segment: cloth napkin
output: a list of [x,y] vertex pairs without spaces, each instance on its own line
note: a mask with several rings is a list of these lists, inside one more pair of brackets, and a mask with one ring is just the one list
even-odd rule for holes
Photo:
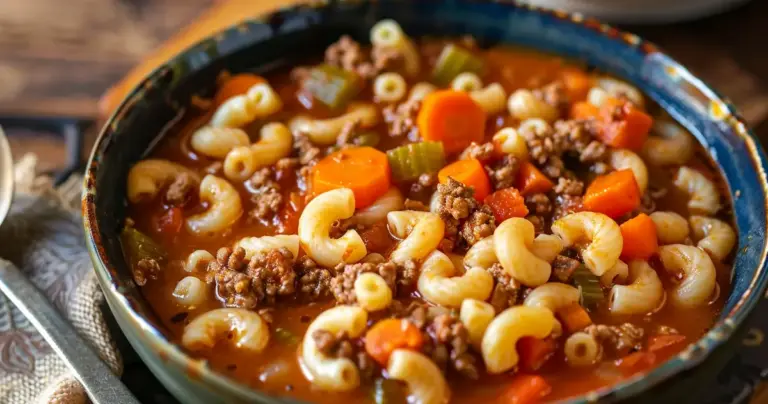
[[[117,375],[122,372],[122,361],[109,331],[102,310],[104,299],[87,251],[81,220],[80,203],[82,177],[75,175],[58,187],[54,187],[50,178],[35,176],[36,156],[26,154],[15,166],[16,191],[10,214],[0,227],[0,259],[11,261],[39,288],[92,346]],[[45,403],[58,404],[80,404],[89,402],[85,391],[66,366],[30,323],[9,301],[4,295],[0,294],[0,403],[11,404]]]

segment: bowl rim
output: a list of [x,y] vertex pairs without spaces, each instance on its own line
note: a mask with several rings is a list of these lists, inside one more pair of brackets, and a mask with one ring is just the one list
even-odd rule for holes
[[[320,9],[333,7],[345,3],[368,3],[376,0],[301,0],[296,3],[247,18],[201,40],[183,50],[154,69],[132,88],[102,127],[91,151],[83,183],[82,205],[83,223],[89,252],[100,283],[112,311],[120,309],[133,324],[157,350],[156,356],[166,361],[175,361],[209,385],[241,395],[264,400],[280,399],[250,387],[207,366],[205,360],[195,359],[174,343],[145,317],[135,311],[125,294],[118,289],[116,280],[108,268],[109,258],[103,248],[96,212],[95,197],[95,179],[101,147],[114,133],[117,123],[143,96],[146,89],[152,87],[154,81],[170,69],[170,65],[203,48],[208,41],[239,32],[247,32],[251,24],[261,23],[278,14],[297,12],[307,9]],[[584,403],[607,399],[629,398],[649,389],[682,372],[698,365],[708,358],[715,349],[724,345],[755,307],[768,285],[768,239],[761,249],[756,270],[743,294],[727,313],[721,313],[721,318],[699,339],[689,344],[683,351],[654,367],[648,372],[642,372],[613,384],[561,401],[571,403]],[[479,0],[478,3],[494,3],[543,16],[548,16],[560,23],[570,24],[593,30],[605,38],[622,41],[622,46],[635,48],[646,55],[658,54],[675,63],[676,73],[685,78],[719,107],[722,119],[747,147],[750,160],[760,180],[760,186],[766,196],[764,202],[768,207],[768,160],[760,143],[730,100],[720,94],[663,51],[655,44],[636,35],[580,14],[534,6],[523,0]],[[768,208],[762,219],[763,226],[768,225]]]

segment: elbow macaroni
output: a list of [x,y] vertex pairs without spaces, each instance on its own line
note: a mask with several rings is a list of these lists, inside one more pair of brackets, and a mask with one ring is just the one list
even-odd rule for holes
[[370,39],[373,46],[387,48],[392,48],[401,51],[403,58],[405,72],[410,76],[414,76],[418,74],[420,70],[420,56],[416,48],[412,42],[403,31],[399,24],[393,20],[387,19],[380,21],[373,26],[370,32]]
[[[494,244],[494,237],[490,236],[474,244],[467,252],[463,261],[465,268],[478,267],[487,269],[499,261],[496,255]],[[540,234],[533,241],[529,251],[537,257],[548,262],[552,262],[563,249],[563,242],[557,235]]]
[[382,73],[375,78],[373,88],[374,98],[379,101],[389,103],[399,102],[407,93],[407,85],[405,80],[401,75],[391,72],[386,73]]
[[630,284],[626,285],[614,285],[611,289],[609,299],[609,307],[612,313],[621,315],[642,314],[650,313],[658,307],[663,298],[664,291],[663,286],[655,270],[650,267],[646,261],[633,260],[629,264],[629,278]]
[[587,268],[597,276],[601,276],[613,267],[618,262],[623,246],[623,238],[618,224],[609,217],[601,213],[587,212],[579,212],[568,215],[557,220],[552,226],[552,231],[564,241],[565,246],[569,247],[584,241],[589,241],[589,245],[582,251],[582,257]]
[[681,282],[673,287],[669,294],[669,298],[673,304],[682,307],[695,307],[707,304],[716,287],[716,269],[708,254],[696,247],[678,244],[674,244],[660,247],[658,254],[666,271],[681,273],[683,278]]
[[516,366],[519,360],[519,356],[516,346],[518,340],[523,337],[529,336],[541,339],[547,337],[552,331],[555,326],[556,319],[550,310],[542,308],[523,306],[514,306],[500,313],[489,325],[482,340],[481,349],[482,356],[488,372],[492,374],[502,373]]
[[444,235],[445,224],[437,214],[430,212],[408,211],[394,211],[387,214],[388,224],[393,235],[394,235],[402,240],[391,254],[390,258],[395,262],[401,263],[410,260],[419,260],[424,258],[437,248]]
[[209,263],[215,260],[215,257],[209,252],[205,250],[196,250],[189,255],[185,263],[184,270],[191,273],[200,271],[201,270],[205,271]]
[[336,143],[338,136],[345,125],[350,122],[359,122],[360,128],[365,129],[375,126],[379,121],[379,111],[374,105],[366,104],[352,105],[348,112],[338,117],[327,119],[313,119],[306,116],[298,116],[292,119],[289,124],[291,132],[306,134],[315,145],[326,146]]
[[707,252],[716,260],[721,261],[726,258],[733,248],[736,242],[736,235],[731,226],[721,220],[700,216],[690,216],[689,221],[694,237],[699,239],[697,246]]
[[493,238],[494,250],[497,258],[506,272],[515,279],[524,285],[532,287],[544,284],[549,279],[551,272],[551,267],[548,262],[536,256],[531,250],[533,244],[535,232],[533,225],[527,220],[519,218],[510,218],[501,223],[494,232]]
[[485,111],[487,115],[495,115],[503,112],[506,107],[507,94],[503,87],[498,83],[493,83],[483,88],[471,91],[470,94],[471,98]]
[[687,193],[690,198],[688,202],[688,208],[693,213],[703,213],[709,215],[715,214],[720,209],[720,197],[714,183],[697,170],[684,166],[679,169],[674,179],[674,185],[683,192]]
[[408,98],[410,102],[423,100],[426,96],[433,92],[437,89],[435,86],[430,83],[426,82],[419,82],[412,87]]
[[610,153],[609,159],[611,167],[615,170],[621,170],[628,169],[632,171],[641,195],[645,193],[648,185],[648,170],[641,157],[629,150],[625,149],[613,149]]
[[[644,108],[644,98],[641,92],[635,87],[623,81],[608,77],[604,77],[596,80],[597,87],[603,90],[607,93],[605,96],[613,96],[611,97],[623,96],[640,108]],[[593,104],[599,107],[604,101],[604,97],[599,104]],[[591,98],[590,102],[594,101]]]
[[461,303],[459,319],[464,325],[468,332],[470,342],[475,349],[480,350],[483,337],[488,326],[495,316],[495,310],[492,305],[483,301],[474,299],[466,299]]
[[234,181],[243,181],[249,178],[258,169],[272,165],[282,158],[287,157],[291,152],[292,148],[293,138],[291,133],[286,126],[280,123],[271,123],[264,126],[260,132],[260,140],[249,146],[242,146],[234,148],[226,155],[223,168],[226,177]]
[[559,117],[559,113],[556,108],[535,97],[531,91],[526,89],[519,89],[510,95],[507,104],[508,112],[514,117],[522,121],[527,119],[538,118],[550,123]]
[[525,306],[543,308],[547,309],[555,314],[560,310],[571,305],[580,303],[581,294],[576,287],[562,283],[556,282],[549,282],[537,287],[530,291],[523,304]]
[[216,127],[206,126],[199,129],[192,134],[190,138],[190,144],[192,149],[196,152],[203,155],[214,158],[221,159],[225,158],[230,151],[235,148],[247,146],[250,144],[250,140],[246,132],[241,129],[236,128]]
[[528,159],[529,153],[526,141],[515,128],[503,128],[496,133],[493,137],[493,142],[499,146],[502,153],[509,154],[517,158],[521,161],[525,161]]
[[153,199],[157,194],[163,185],[170,182],[179,175],[184,173],[190,175],[199,183],[200,177],[194,172],[185,166],[162,159],[148,159],[139,162],[130,169],[127,180],[127,197],[130,203],[136,203],[146,199]]
[[324,330],[336,334],[344,331],[351,339],[359,336],[365,331],[368,317],[366,311],[359,307],[353,306],[336,306],[323,312],[311,323],[304,336],[301,350],[302,370],[305,376],[312,384],[320,389],[330,391],[348,391],[354,389],[359,385],[360,377],[358,368],[350,359],[342,357],[338,358],[331,358],[319,351],[312,334],[318,330]]
[[256,119],[264,118],[277,112],[282,108],[283,104],[279,96],[269,84],[265,83],[260,83],[251,87],[245,94],[234,96],[219,106],[213,115],[210,122],[210,126],[222,128],[234,128],[241,127]]
[[695,145],[692,136],[675,123],[661,120],[655,120],[653,127],[653,135],[649,136],[643,145],[642,154],[645,160],[654,166],[679,165],[686,164],[693,154]]
[[339,188],[319,195],[307,204],[299,219],[298,228],[298,234],[301,246],[308,255],[322,266],[332,268],[341,263],[354,263],[366,256],[367,252],[364,242],[355,230],[349,230],[341,237],[337,239],[330,238],[329,233],[334,221],[351,217],[355,209],[355,200],[353,192],[346,188]]
[[689,228],[688,223],[684,217],[672,211],[657,211],[650,214],[650,217],[654,223],[657,231],[657,236],[661,244],[671,244],[682,243],[689,237]]
[[354,216],[350,220],[356,224],[360,224],[368,226],[386,220],[387,214],[393,211],[398,211],[402,209],[404,205],[404,200],[403,196],[397,187],[391,187],[387,192],[378,199],[371,205],[356,212]]
[[261,353],[268,344],[270,335],[268,325],[260,315],[250,310],[238,308],[220,308],[205,313],[192,320],[184,329],[181,342],[184,347],[193,351],[212,348],[220,341],[225,341],[232,344],[237,348],[247,350],[254,353]]
[[456,276],[456,269],[450,259],[443,253],[439,251],[434,251],[426,259],[422,265],[416,288],[425,300],[444,307],[459,308],[465,299],[486,300],[491,294],[494,284],[494,280],[490,273],[483,269],[478,267],[471,268],[461,275]]
[[186,219],[186,226],[189,231],[197,235],[206,234],[210,234],[223,231],[239,220],[243,213],[243,209],[240,195],[237,191],[227,180],[211,175],[207,175],[200,184],[199,195],[199,199],[209,203],[208,211],[191,216]]
[[603,286],[608,287],[612,286],[614,283],[626,281],[629,276],[629,267],[626,263],[619,259],[616,264],[612,268],[607,271],[600,277],[600,281]]
[[274,235],[276,236],[244,237],[235,244],[234,248],[239,247],[245,249],[245,259],[249,261],[252,257],[264,252],[274,249],[285,248],[290,251],[294,258],[298,257],[300,241],[298,235]]
[[380,275],[373,273],[361,273],[356,279],[354,285],[354,290],[357,301],[362,308],[370,312],[384,309],[389,306],[392,301],[392,291],[389,287],[384,279]]
[[483,88],[483,84],[481,80],[475,73],[469,72],[464,72],[459,74],[451,81],[450,86],[452,90],[470,93],[474,91],[479,90]]
[[207,290],[205,282],[193,276],[187,276],[179,281],[175,287],[173,293],[176,302],[183,306],[192,307],[192,308],[198,306],[207,300]]
[[600,345],[593,336],[584,332],[577,332],[568,337],[565,343],[564,352],[567,362],[573,366],[590,366],[596,363],[601,358],[602,349]]
[[432,360],[420,353],[405,349],[395,349],[390,357],[387,368],[387,373],[390,378],[404,382],[408,386],[409,394],[408,402],[416,404],[447,404],[450,400],[450,389],[441,371]]

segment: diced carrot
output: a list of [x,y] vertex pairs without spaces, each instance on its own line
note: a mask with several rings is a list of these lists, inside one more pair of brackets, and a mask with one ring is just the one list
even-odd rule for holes
[[463,150],[472,142],[482,143],[485,131],[486,115],[483,109],[465,92],[450,90],[440,90],[427,95],[424,99],[417,117],[417,124],[422,140],[441,141],[447,154],[452,154]]
[[514,217],[523,217],[527,216],[529,211],[525,204],[525,200],[517,189],[513,188],[506,188],[495,192],[485,198],[484,203],[489,206],[494,215],[496,222],[500,223],[509,218]]
[[545,193],[552,189],[554,186],[553,182],[548,178],[537,168],[531,162],[524,162],[519,169],[517,179],[517,187],[523,196],[539,193]]
[[543,377],[537,375],[517,374],[506,390],[496,402],[500,404],[534,404],[539,402],[553,390]]
[[655,254],[658,248],[658,242],[656,226],[650,217],[643,213],[640,214],[629,220],[623,223],[620,227],[623,239],[623,247],[621,257],[628,260],[636,259],[645,260]]
[[647,351],[651,352],[655,352],[660,351],[673,346],[677,345],[686,341],[686,337],[684,335],[674,334],[669,335],[659,335],[649,338]]
[[364,208],[370,205],[390,188],[391,175],[387,154],[370,147],[358,147],[341,150],[331,154],[322,159],[313,167],[311,189],[314,196],[330,190],[340,188],[348,188],[352,190],[355,196],[355,208]]
[[[653,124],[652,117],[629,102],[609,97],[601,108],[601,114],[604,121],[601,126],[597,134],[598,138],[604,143],[613,147],[630,149],[636,151],[641,149],[646,139]],[[618,119],[614,116],[617,110],[620,111]]]
[[381,365],[386,367],[390,356],[394,350],[404,348],[417,350],[423,345],[423,339],[421,331],[412,323],[409,320],[389,318],[378,322],[371,327],[365,335],[365,349],[368,354]]
[[556,342],[551,338],[540,339],[533,337],[523,337],[518,340],[516,347],[520,357],[519,364],[522,369],[528,371],[537,371],[554,353],[556,349]]
[[465,160],[459,160],[442,168],[438,173],[438,178],[440,183],[445,184],[449,176],[465,185],[474,189],[474,195],[475,199],[481,202],[488,196],[491,190],[491,185],[487,174],[483,166],[478,159],[467,159]]
[[635,352],[628,355],[615,361],[617,367],[625,376],[629,376],[638,372],[641,372],[654,366],[656,361],[656,354],[649,352]]
[[573,103],[570,109],[569,115],[571,119],[587,119],[594,118],[596,119],[600,117],[600,109],[592,104],[584,101]]
[[178,207],[172,207],[160,216],[156,216],[154,220],[155,228],[158,233],[170,235],[177,234],[181,230],[184,220],[183,210]]
[[560,319],[563,326],[570,334],[581,330],[592,324],[592,320],[587,312],[580,304],[576,303],[559,310],[557,314]]
[[592,81],[586,72],[575,68],[562,70],[560,75],[569,96],[570,102],[577,102],[585,99],[589,90],[592,86]]
[[216,93],[214,100],[215,105],[220,105],[230,98],[234,96],[246,93],[252,86],[266,82],[266,81],[263,77],[249,73],[241,73],[233,76],[226,80],[221,86]]
[[583,199],[583,208],[588,211],[597,212],[602,213],[612,218],[616,218],[632,211],[640,205],[640,192],[633,173],[628,169],[613,172],[606,175],[599,176],[593,180],[587,189]]

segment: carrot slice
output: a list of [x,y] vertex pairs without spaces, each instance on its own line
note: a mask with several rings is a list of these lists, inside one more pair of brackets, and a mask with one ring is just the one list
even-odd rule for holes
[[489,194],[491,190],[491,185],[487,174],[483,166],[478,159],[468,159],[466,160],[459,160],[441,169],[438,173],[438,178],[440,183],[445,184],[449,176],[465,185],[474,189],[474,198],[482,202]]
[[629,102],[613,98],[609,98],[601,108],[601,114],[604,121],[596,136],[604,143],[617,148],[625,148],[637,151],[641,149],[648,135],[653,124],[653,120],[651,116],[639,109]]
[[531,162],[524,162],[519,169],[517,179],[517,187],[523,196],[539,193],[545,193],[552,189],[554,186],[553,182],[548,178],[537,168]]
[[588,313],[580,304],[576,303],[559,310],[557,314],[560,319],[563,326],[570,334],[581,330],[592,324],[592,321]]
[[648,342],[648,351],[653,352],[660,351],[665,349],[679,344],[687,340],[686,339],[685,335],[673,334],[670,335],[659,335],[651,337]]
[[566,69],[561,72],[561,78],[565,86],[571,102],[577,102],[585,99],[589,90],[592,86],[592,80],[583,70],[572,68],[574,69]]
[[218,90],[214,98],[214,102],[217,106],[222,104],[230,98],[234,96],[246,93],[252,86],[266,82],[266,81],[263,77],[249,73],[243,73],[239,74],[236,74],[225,81]]
[[386,154],[371,147],[360,147],[341,150],[326,156],[313,167],[312,174],[311,190],[314,196],[330,190],[340,188],[348,188],[352,190],[355,196],[355,204],[357,209],[369,206],[389,189],[391,183],[389,162]]
[[577,102],[572,105],[570,109],[569,115],[571,119],[585,119],[600,118],[600,109],[592,104],[584,101],[580,102]]
[[516,347],[520,357],[519,363],[521,368],[527,371],[535,371],[542,367],[547,360],[553,355],[556,349],[556,342],[551,338],[540,339],[533,337],[523,337],[518,340]]
[[424,99],[417,117],[417,124],[422,140],[441,141],[447,154],[455,153],[461,151],[473,142],[482,143],[485,131],[486,113],[467,93],[453,90],[440,90],[427,95]]
[[510,384],[497,403],[512,404],[533,404],[543,401],[541,400],[553,390],[543,377],[536,375],[518,374]]
[[365,336],[365,349],[368,354],[381,365],[386,367],[390,356],[394,350],[402,348],[417,350],[423,345],[423,337],[421,331],[412,323],[409,320],[389,318],[390,319],[381,320],[368,330]]
[[620,227],[624,243],[621,255],[622,258],[627,260],[636,259],[645,260],[655,254],[658,248],[658,242],[656,226],[652,220],[648,215],[642,213],[623,223]]
[[640,192],[634,176],[631,170],[626,169],[613,172],[609,174],[600,176],[594,179],[587,189],[583,199],[583,208],[588,211],[597,212],[602,213],[612,218],[616,218],[632,211],[640,205]]
[[489,206],[494,215],[496,222],[500,223],[509,218],[514,217],[524,217],[528,215],[529,211],[525,204],[525,200],[518,190],[514,188],[507,188],[495,192],[485,198],[484,203]]
[[617,367],[626,377],[639,372],[646,370],[654,366],[656,362],[656,356],[653,352],[635,352],[615,361]]

